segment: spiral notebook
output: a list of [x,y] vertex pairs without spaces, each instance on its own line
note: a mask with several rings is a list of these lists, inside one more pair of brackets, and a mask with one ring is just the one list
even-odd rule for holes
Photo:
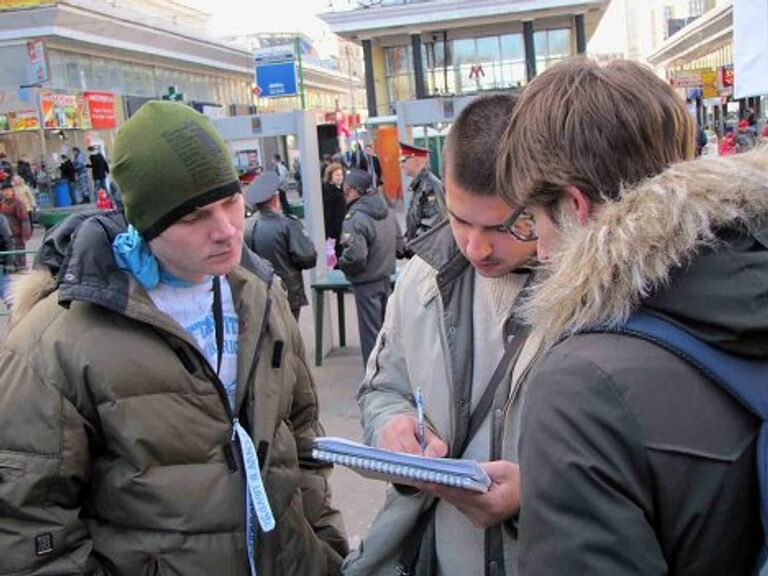
[[491,482],[484,469],[475,460],[424,457],[417,455],[380,449],[345,439],[334,437],[320,437],[315,439],[312,455],[316,459],[347,467],[366,477],[402,484],[413,484],[419,482],[429,482],[467,489],[479,492],[485,492],[489,489]]

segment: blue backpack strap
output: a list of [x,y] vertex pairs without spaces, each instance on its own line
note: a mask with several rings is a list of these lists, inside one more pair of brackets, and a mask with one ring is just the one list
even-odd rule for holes
[[764,543],[758,561],[756,574],[763,576],[768,575],[768,495],[768,403],[768,361],[750,360],[727,353],[703,342],[685,330],[657,316],[643,312],[635,313],[624,325],[610,331],[641,338],[657,345],[679,356],[726,390],[763,422],[759,433],[757,451],[757,463],[761,502],[761,517],[764,534]]

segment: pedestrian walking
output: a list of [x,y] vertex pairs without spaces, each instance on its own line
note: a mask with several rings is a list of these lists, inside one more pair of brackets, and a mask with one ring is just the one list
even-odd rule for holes
[[[1,192],[2,198],[0,201],[0,214],[3,214],[6,218],[10,227],[13,245],[12,250],[25,250],[26,242],[31,238],[32,232],[31,222],[28,216],[27,208],[23,201],[17,197],[13,186],[6,180],[3,188]],[[13,271],[25,270],[26,266],[26,256],[20,253],[6,262],[6,269]],[[3,172],[0,170],[0,180],[3,180]]]
[[89,167],[91,168],[94,190],[103,189],[108,192],[107,177],[109,173],[109,165],[101,152],[94,146],[88,146],[89,158]]
[[91,202],[92,195],[91,190],[91,182],[88,176],[87,161],[84,153],[77,147],[73,147],[73,157],[72,161],[75,173],[75,178],[76,196],[78,199],[78,203],[87,203]]

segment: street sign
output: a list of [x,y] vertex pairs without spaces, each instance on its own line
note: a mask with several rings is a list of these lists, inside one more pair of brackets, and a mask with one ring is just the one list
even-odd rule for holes
[[256,85],[261,91],[261,97],[266,98],[293,96],[298,94],[296,74],[296,66],[294,62],[284,62],[272,64],[261,64],[256,67]]

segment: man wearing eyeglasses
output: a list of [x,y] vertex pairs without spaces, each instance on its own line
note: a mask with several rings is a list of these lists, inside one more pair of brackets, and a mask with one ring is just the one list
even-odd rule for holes
[[529,268],[537,249],[528,214],[505,203],[494,179],[495,150],[516,102],[515,95],[501,94],[477,98],[460,113],[447,138],[444,152],[447,219],[411,244],[415,255],[406,266],[388,303],[385,321],[368,363],[367,373],[358,395],[366,442],[387,449],[421,454],[414,392],[421,388],[426,423],[424,455],[437,457],[470,458],[481,461],[496,481],[486,495],[457,490],[440,492],[434,485],[415,492],[401,487],[393,488],[360,549],[349,556],[344,565],[344,574],[372,576],[398,573],[442,575],[512,573],[516,560],[510,510],[505,503],[517,501],[517,443],[523,378],[537,354],[538,341],[519,320],[520,298],[531,276]]
[[400,162],[404,173],[412,179],[409,187],[411,198],[406,215],[406,231],[405,238],[407,242],[411,242],[441,222],[445,217],[445,198],[442,183],[429,169],[429,150],[424,148],[400,142],[401,151]]
[[[764,150],[726,158],[695,159],[694,124],[682,99],[651,70],[635,62],[618,60],[602,65],[583,57],[554,64],[526,86],[499,147],[501,180],[511,185],[504,192],[533,211],[538,237],[538,256],[548,271],[526,308],[532,321],[544,330],[547,347],[528,381],[520,449],[520,571],[521,575],[704,576],[765,574],[755,564],[765,551],[761,519],[766,522],[764,461],[765,415],[749,397],[735,398],[740,385],[749,384],[748,392],[765,397],[766,380],[751,372],[768,363],[768,158]],[[674,351],[676,343],[695,341],[713,364],[697,367],[690,356]],[[742,371],[725,389],[713,376],[730,361],[739,360]],[[605,332],[624,324],[631,314],[634,324],[620,333]],[[643,327],[667,325],[668,329],[650,336]]]

